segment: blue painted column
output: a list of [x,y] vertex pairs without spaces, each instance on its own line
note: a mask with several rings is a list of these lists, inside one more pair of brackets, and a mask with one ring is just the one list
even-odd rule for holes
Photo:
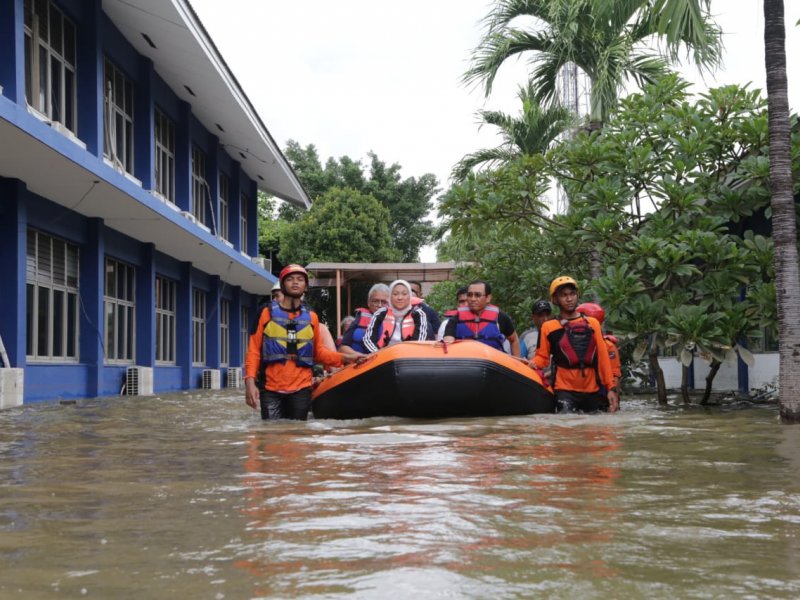
[[153,79],[155,75],[153,64],[151,60],[144,56],[140,57],[138,78],[135,83],[134,116],[134,151],[135,157],[134,171],[135,177],[141,181],[144,189],[149,190],[155,189],[155,110],[153,100]]
[[88,152],[98,157],[103,157],[104,114],[103,93],[104,69],[104,57],[102,49],[100,25],[102,21],[102,11],[101,0],[92,0],[86,3],[85,20],[77,33],[77,107],[78,137],[86,143]]
[[[749,376],[749,366],[737,355],[737,379],[739,392],[745,393],[745,394],[750,392]],[[742,337],[737,342],[738,345],[747,349],[748,347],[748,343],[746,338]]]
[[177,288],[176,341],[176,364],[181,370],[181,389],[192,389],[192,349],[193,343],[192,320],[192,294],[193,290],[192,279],[192,264],[184,261],[180,266],[180,278]]
[[155,321],[156,317],[155,302],[155,246],[151,243],[143,244],[142,251],[141,263],[136,272],[136,365],[155,367]]
[[0,85],[3,89],[2,94],[20,106],[25,107],[24,31],[23,10],[23,0],[11,0],[13,1],[0,3],[0,58]]
[[26,265],[27,219],[26,200],[27,192],[25,184],[21,180],[0,178],[0,258],[0,281],[4,282],[4,292],[0,294],[0,314],[5,315],[0,321],[0,334],[12,367],[25,368],[27,351],[26,346],[27,333],[26,322]]
[[220,303],[221,281],[219,276],[209,276],[209,288],[207,296],[207,309],[206,332],[207,347],[206,348],[206,364],[209,368],[216,369],[220,368]]
[[91,397],[101,395],[104,363],[104,336],[105,332],[104,307],[105,244],[103,220],[96,218],[89,218],[86,222],[86,242],[80,249],[80,292],[82,303],[80,322],[80,361],[87,365],[87,396]]
[[232,291],[230,322],[231,340],[229,365],[232,367],[238,367],[243,366],[243,358],[241,344],[241,337],[240,333],[242,328],[241,309],[241,287],[235,286]]

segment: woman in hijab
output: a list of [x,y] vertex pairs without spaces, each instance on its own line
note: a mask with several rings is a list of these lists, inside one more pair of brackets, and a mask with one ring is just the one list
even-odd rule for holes
[[366,329],[362,343],[367,351],[373,352],[383,347],[404,341],[427,339],[429,326],[426,316],[418,304],[412,302],[412,294],[410,284],[404,280],[396,280],[389,287],[390,291],[389,306],[380,308],[374,313]]

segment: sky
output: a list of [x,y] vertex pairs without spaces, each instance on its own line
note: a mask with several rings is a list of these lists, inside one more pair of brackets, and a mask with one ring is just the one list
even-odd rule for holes
[[[486,98],[481,88],[461,83],[472,51],[482,39],[483,20],[493,3],[488,0],[338,0],[189,0],[196,13],[272,135],[282,149],[290,138],[304,145],[315,144],[322,161],[346,155],[367,165],[367,153],[371,151],[387,164],[400,163],[403,178],[433,173],[445,189],[453,165],[468,152],[499,145],[499,138],[490,126],[479,128],[476,112],[482,108],[518,114],[517,89],[527,78],[524,58],[502,66],[490,97]],[[765,89],[762,0],[713,0],[712,11],[724,34],[724,66],[716,74],[702,76],[691,65],[679,69],[698,93],[716,85],[751,82],[754,87]],[[800,26],[800,1],[784,0],[790,105],[800,111]]]

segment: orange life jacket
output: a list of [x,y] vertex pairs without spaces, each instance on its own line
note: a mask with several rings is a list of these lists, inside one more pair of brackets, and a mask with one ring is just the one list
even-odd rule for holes
[[[387,345],[392,338],[394,332],[397,325],[395,316],[392,310],[388,309],[383,321],[381,334],[378,338],[377,342],[377,346],[381,348]],[[408,311],[401,321],[401,340],[405,340],[413,335],[415,331],[415,323],[412,315],[412,311]]]

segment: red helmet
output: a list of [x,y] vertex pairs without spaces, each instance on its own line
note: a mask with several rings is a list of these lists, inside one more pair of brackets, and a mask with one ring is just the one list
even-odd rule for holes
[[599,304],[591,302],[587,302],[579,305],[576,310],[578,312],[596,319],[602,324],[604,320],[605,316],[605,311]]
[[300,265],[296,264],[289,264],[282,269],[279,275],[279,280],[282,285],[284,279],[289,275],[295,273],[301,273],[305,278],[306,283],[308,286],[309,280],[308,273],[305,268]]

